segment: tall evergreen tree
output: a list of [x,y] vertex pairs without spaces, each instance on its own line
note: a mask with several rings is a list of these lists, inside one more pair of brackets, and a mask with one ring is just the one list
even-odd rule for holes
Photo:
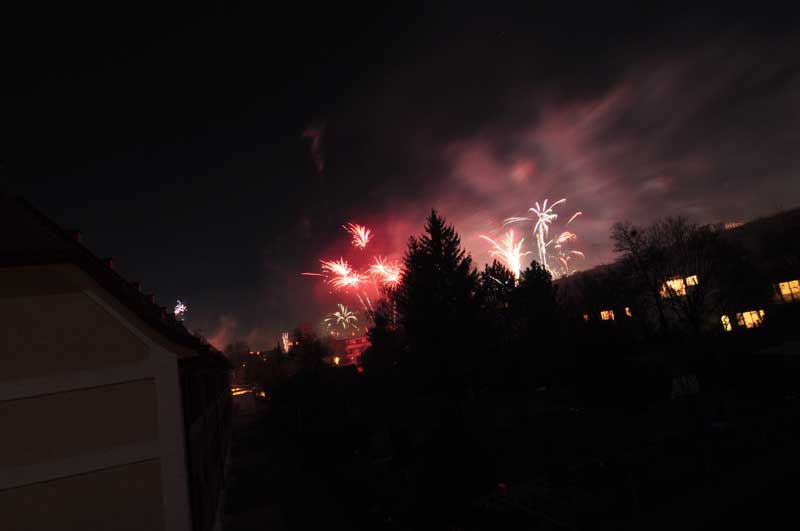
[[470,337],[477,319],[477,302],[476,298],[477,276],[470,257],[461,246],[460,238],[452,226],[447,224],[445,220],[433,210],[427,220],[424,234],[418,238],[410,237],[404,260],[405,271],[403,281],[393,295],[397,309],[399,322],[407,338],[412,354],[426,357],[426,366],[439,373],[443,371],[451,372],[456,366],[468,366]]
[[558,324],[555,286],[553,286],[551,274],[537,262],[533,261],[530,266],[522,272],[519,284],[512,293],[510,306],[514,339],[517,343],[515,350],[518,369],[528,383],[550,379],[553,363],[559,355],[556,350],[556,343],[558,339]]

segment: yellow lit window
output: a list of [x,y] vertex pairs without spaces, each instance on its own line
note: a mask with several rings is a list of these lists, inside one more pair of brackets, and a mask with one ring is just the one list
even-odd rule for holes
[[614,320],[614,314],[613,310],[604,310],[600,312],[601,318],[603,320]]
[[686,286],[695,286],[699,284],[699,281],[697,275],[692,275],[684,278],[676,277],[668,280],[663,283],[660,294],[662,298],[667,298],[673,296],[686,296]]
[[724,331],[728,332],[732,331],[732,325],[730,319],[728,315],[722,315],[721,318],[722,328],[723,326]]
[[782,282],[778,283],[777,288],[779,300],[786,303],[795,302],[800,302],[800,280],[792,280],[790,281]]
[[625,313],[627,317],[632,317],[632,313],[629,307],[625,307]]
[[662,298],[667,298],[672,296],[673,294],[677,296],[684,296],[686,293],[686,286],[685,282],[683,278],[676,278],[668,280],[662,285],[661,294]]
[[747,328],[752,328],[757,327],[761,325],[764,317],[764,310],[753,310],[736,314],[737,323],[739,326],[743,326]]

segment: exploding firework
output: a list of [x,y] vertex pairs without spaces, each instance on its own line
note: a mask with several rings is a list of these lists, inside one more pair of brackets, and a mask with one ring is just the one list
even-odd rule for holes
[[390,262],[386,259],[377,255],[373,260],[373,263],[368,270],[375,280],[383,286],[389,289],[395,289],[399,283],[402,273],[402,269],[399,263],[395,262]]
[[[338,291],[346,291],[356,297],[360,303],[368,320],[373,319],[374,313],[373,304],[367,292],[370,285],[374,288],[377,296],[381,296],[381,288],[393,290],[401,280],[402,268],[398,263],[376,256],[370,266],[365,270],[359,270],[353,267],[343,258],[336,260],[320,260],[321,266],[321,273],[300,273],[303,275],[323,277],[326,283]],[[365,226],[352,223],[348,223],[342,227],[352,236],[351,245],[363,250],[372,239],[372,231]]]
[[177,303],[174,308],[174,317],[180,321],[183,321],[188,310],[188,306],[183,303],[179,300],[177,300]]
[[372,231],[365,226],[351,223],[348,223],[342,227],[352,235],[352,245],[363,250],[366,247],[372,236]]
[[[564,246],[577,242],[577,235],[573,232],[565,230],[554,240],[548,238],[550,225],[559,217],[553,212],[553,208],[566,202],[565,197],[549,205],[546,198],[543,203],[536,202],[534,207],[528,210],[535,216],[527,217],[515,217],[506,219],[504,224],[525,221],[535,221],[533,235],[536,240],[539,262],[543,267],[555,275],[554,271],[548,266],[548,247],[554,243],[553,247],[556,252],[556,257],[562,265],[564,275],[568,275],[570,271],[568,262],[572,257],[585,258],[582,252],[575,250],[565,251]],[[565,224],[568,225],[583,213],[579,211],[573,214]]]
[[329,327],[336,326],[341,326],[344,331],[349,327],[357,329],[357,316],[352,312],[343,304],[338,304],[338,311],[332,313],[323,320]]
[[500,243],[485,235],[480,235],[481,238],[489,242],[494,247],[489,251],[492,256],[498,258],[504,263],[515,276],[516,281],[519,281],[522,268],[522,258],[531,253],[530,251],[522,252],[523,237],[518,242],[514,242],[514,234],[512,229],[508,232]]
[[321,266],[323,273],[303,273],[303,275],[317,276],[321,276],[325,278],[327,283],[337,289],[358,288],[362,283],[366,281],[366,277],[364,274],[354,270],[342,257],[335,261],[330,260],[320,260]]

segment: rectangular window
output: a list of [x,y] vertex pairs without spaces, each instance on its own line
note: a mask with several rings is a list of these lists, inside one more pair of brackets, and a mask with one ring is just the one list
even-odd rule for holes
[[614,314],[613,310],[604,310],[600,312],[601,318],[603,320],[614,320]]
[[677,277],[666,280],[663,284],[660,293],[662,298],[668,298],[672,296],[685,296],[687,286],[695,286],[699,284],[699,280],[696,274],[684,278]]
[[792,280],[790,281],[781,282],[777,284],[777,291],[779,302],[789,303],[794,302],[800,302],[800,280]]
[[632,317],[632,313],[629,307],[625,307],[625,315],[628,317]]
[[730,319],[728,315],[723,315],[721,316],[721,320],[722,326],[724,331],[729,332],[733,331],[732,330],[732,325]]
[[753,310],[736,314],[737,324],[744,327],[749,328],[754,328],[759,326],[762,324],[764,316],[764,310]]
[[587,314],[583,314],[583,316],[582,316],[584,321],[588,322],[589,318],[589,315]]

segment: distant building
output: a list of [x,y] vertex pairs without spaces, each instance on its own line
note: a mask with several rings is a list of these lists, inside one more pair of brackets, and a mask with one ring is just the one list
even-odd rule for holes
[[65,232],[23,200],[0,194],[0,420],[0,501],[1,529],[86,529],[203,531],[213,529],[222,508],[220,502],[230,438],[229,363],[220,353],[187,331],[170,310],[161,307],[115,271],[111,262],[100,260],[81,245],[79,235]]
[[343,339],[338,339],[334,341],[334,353],[327,361],[333,365],[343,366],[350,365],[360,365],[360,360],[361,356],[371,345],[371,343],[366,335],[348,337]]
[[[759,327],[771,311],[786,316],[800,309],[800,276],[800,209],[793,209],[746,223],[730,222],[713,225],[715,229],[722,231],[722,237],[742,250],[758,275],[758,283],[768,282],[764,293],[772,293],[770,297],[755,298],[743,293],[742,301],[728,312],[715,317],[715,321],[722,331],[729,332]],[[628,273],[617,263],[600,266],[556,280],[561,297],[574,312],[576,317],[588,323],[605,321],[607,326],[623,327],[638,318],[634,302],[639,293],[634,292],[627,284]],[[670,277],[661,280],[659,293],[662,299],[682,298],[708,280],[687,270],[688,275]],[[743,291],[741,285],[725,287],[733,292]],[[741,284],[747,284],[751,278],[741,278]]]

